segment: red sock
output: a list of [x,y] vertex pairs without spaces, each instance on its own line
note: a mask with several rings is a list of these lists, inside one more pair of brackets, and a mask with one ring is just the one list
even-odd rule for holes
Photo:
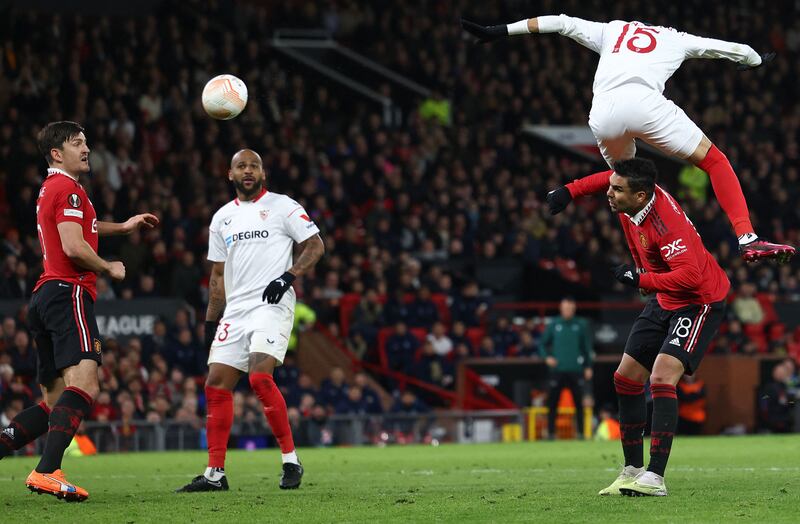
[[251,386],[261,400],[264,407],[264,412],[266,417],[283,453],[291,453],[295,448],[288,418],[287,409],[284,397],[275,383],[272,375],[267,373],[251,373],[249,376]]
[[209,459],[207,467],[218,468],[224,468],[227,446],[233,422],[233,395],[231,391],[224,389],[207,386],[205,388],[207,403],[207,438]]
[[740,236],[755,232],[749,217],[749,210],[738,179],[728,159],[713,143],[706,156],[697,166],[709,175],[714,192],[718,201],[732,224],[736,235]]

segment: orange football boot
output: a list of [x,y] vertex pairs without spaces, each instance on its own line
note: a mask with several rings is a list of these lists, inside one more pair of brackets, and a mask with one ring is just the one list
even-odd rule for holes
[[34,470],[31,472],[26,481],[26,486],[33,492],[52,495],[68,502],[80,502],[86,500],[89,495],[85,489],[70,483],[65,479],[63,471],[59,469],[51,473],[39,473]]

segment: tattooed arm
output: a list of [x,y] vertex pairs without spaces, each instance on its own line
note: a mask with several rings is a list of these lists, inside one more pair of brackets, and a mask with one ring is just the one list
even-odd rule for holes
[[206,315],[206,321],[213,322],[217,322],[223,314],[225,308],[226,302],[224,280],[224,262],[214,262],[211,273],[209,283],[209,297]]
[[296,276],[300,276],[312,269],[324,253],[325,249],[324,244],[320,236],[317,234],[296,245],[293,254],[293,259],[294,263],[288,271]]

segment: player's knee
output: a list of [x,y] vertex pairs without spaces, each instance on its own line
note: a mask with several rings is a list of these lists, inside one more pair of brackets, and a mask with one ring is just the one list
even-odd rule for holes
[[81,388],[81,386],[78,388],[94,401],[98,397],[99,393],[99,384],[83,384]]
[[261,389],[270,390],[277,387],[271,374],[267,373],[253,373],[251,372],[249,376],[249,381],[252,388],[256,391],[260,391]]
[[650,377],[651,384],[667,384],[676,385],[680,379],[682,374],[671,370],[654,369]]

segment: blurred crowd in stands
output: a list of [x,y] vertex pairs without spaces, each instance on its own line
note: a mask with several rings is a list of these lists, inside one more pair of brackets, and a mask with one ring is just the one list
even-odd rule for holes
[[[238,148],[251,147],[263,155],[270,190],[288,193],[305,205],[322,232],[328,251],[314,273],[295,282],[298,295],[357,356],[374,359],[382,342],[390,365],[449,388],[456,361],[467,355],[536,355],[541,322],[515,325],[501,315],[487,323],[492,287],[476,279],[475,266],[507,258],[551,270],[553,279],[565,278],[563,266],[579,273],[575,280],[601,296],[634,299],[609,276],[608,267],[629,257],[619,226],[602,199],[588,199],[552,220],[543,209],[544,195],[556,186],[604,167],[526,139],[520,131],[524,123],[586,125],[596,55],[558,35],[517,38],[494,45],[474,46],[459,30],[460,14],[491,24],[558,12],[595,19],[635,18],[703,35],[749,43],[759,51],[777,50],[778,58],[766,67],[743,72],[726,61],[688,61],[668,84],[666,95],[682,107],[729,157],[740,178],[757,231],[773,240],[800,245],[800,84],[800,13],[787,1],[709,6],[700,0],[665,5],[636,1],[615,3],[566,1],[487,3],[461,0],[441,3],[389,0],[379,7],[359,2],[234,2],[165,2],[158,15],[124,18],[10,11],[0,23],[4,36],[0,60],[0,298],[28,298],[42,267],[36,231],[35,200],[46,167],[34,144],[37,131],[47,121],[70,119],[84,124],[91,149],[92,175],[84,180],[100,220],[121,221],[138,212],[155,212],[163,221],[157,230],[100,240],[100,255],[122,259],[128,278],[120,284],[98,279],[98,300],[164,296],[182,297],[203,318],[209,267],[205,260],[210,215],[233,196],[226,177],[230,157]],[[186,311],[156,325],[156,334],[119,345],[106,340],[103,391],[92,418],[181,418],[200,425],[205,354],[199,329]],[[686,168],[670,183],[705,241],[733,282],[732,318],[717,344],[718,350],[749,353],[775,351],[798,355],[798,336],[775,316],[773,301],[800,301],[800,264],[747,266],[737,255],[736,240],[704,176]],[[432,101],[446,100],[444,114],[407,110],[402,125],[387,125],[379,110],[284,58],[269,43],[270,27],[325,27],[342,43],[433,90]],[[305,396],[309,383],[289,365],[281,372],[293,412],[314,416],[343,409],[378,409],[363,385],[346,393]],[[198,100],[204,82],[221,71],[243,77],[252,95],[245,112],[232,122],[217,122],[205,116]],[[20,395],[34,375],[34,361],[23,314],[3,320],[0,372],[12,367],[20,382],[0,374],[0,384]],[[237,396],[237,413],[256,412],[253,397]],[[343,298],[350,297],[351,315],[340,316]]]

